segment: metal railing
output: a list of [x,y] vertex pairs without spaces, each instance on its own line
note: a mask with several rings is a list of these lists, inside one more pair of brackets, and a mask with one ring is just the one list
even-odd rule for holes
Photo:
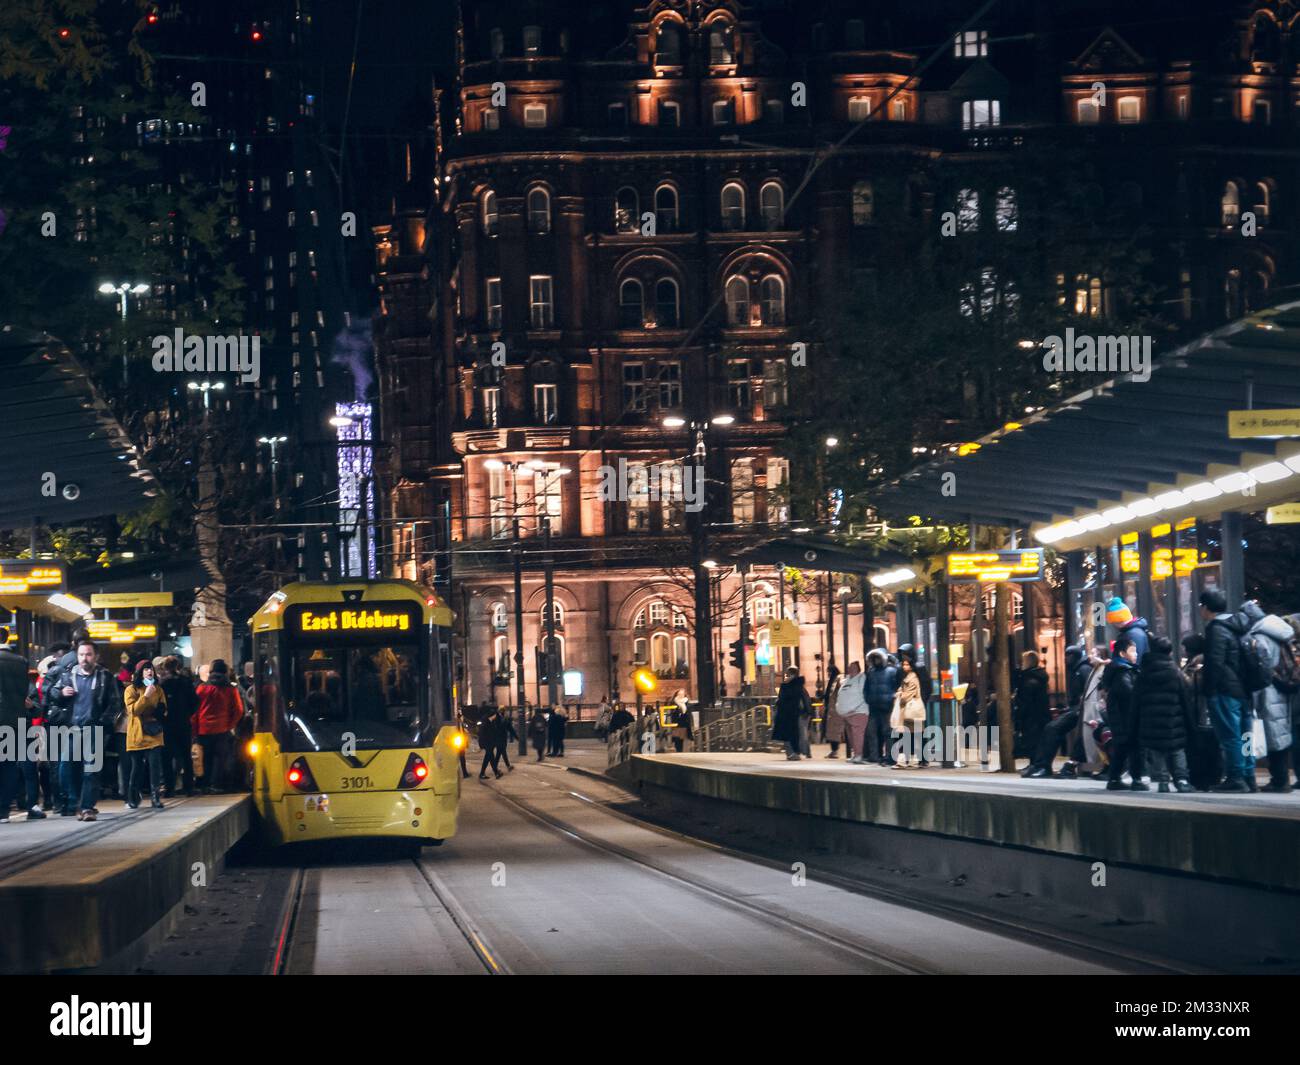
[[697,733],[695,739],[695,751],[765,751],[769,749],[772,723],[772,712],[770,704],[758,704],[718,719],[702,727]]

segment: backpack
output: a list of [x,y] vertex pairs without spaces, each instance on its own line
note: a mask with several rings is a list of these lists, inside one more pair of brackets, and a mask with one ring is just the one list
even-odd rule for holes
[[1273,670],[1266,665],[1270,656],[1264,642],[1269,638],[1262,633],[1248,633],[1240,638],[1240,663],[1238,669],[1238,676],[1247,695],[1264,690],[1272,683]]
[[1279,658],[1272,672],[1271,683],[1283,694],[1293,694],[1300,691],[1300,666],[1288,644],[1281,644]]

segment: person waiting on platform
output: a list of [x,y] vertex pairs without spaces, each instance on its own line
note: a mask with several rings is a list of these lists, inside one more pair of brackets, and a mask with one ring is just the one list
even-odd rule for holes
[[529,722],[528,729],[529,736],[537,756],[537,762],[543,762],[546,750],[548,737],[548,722],[543,708],[539,706],[534,708],[532,717]]
[[[1031,763],[1020,773],[1024,778],[1053,777],[1053,760],[1063,740],[1075,736],[1082,714],[1082,705],[1085,688],[1092,671],[1083,644],[1068,646],[1065,652],[1067,691],[1067,708],[1043,728],[1041,736],[1032,754]],[[1083,750],[1074,751],[1073,746],[1069,753],[1072,761],[1066,764],[1077,767]],[[1075,776],[1077,771],[1066,772],[1063,767],[1062,776]]]
[[854,661],[847,665],[847,672],[841,680],[834,709],[825,711],[828,718],[834,717],[843,722],[847,752],[850,756],[848,760],[854,764],[865,764],[868,760],[865,756],[865,738],[870,712],[865,693],[866,675],[862,673],[858,662]]
[[798,761],[806,743],[808,726],[812,713],[811,700],[806,689],[805,683],[797,668],[792,666],[785,671],[785,679],[779,689],[776,712],[771,738],[785,744],[787,760]]
[[863,756],[866,763],[877,762],[883,767],[893,764],[891,727],[890,722],[895,694],[901,681],[900,672],[897,666],[889,664],[888,657],[882,649],[877,648],[870,651],[867,656],[868,666],[864,682],[864,695],[869,711]]
[[1172,643],[1164,636],[1152,636],[1134,688],[1134,699],[1137,715],[1137,737],[1143,756],[1157,781],[1159,792],[1169,793],[1171,774],[1177,791],[1184,794],[1195,790],[1189,781],[1187,749],[1195,731],[1195,709],[1189,686],[1172,655]]

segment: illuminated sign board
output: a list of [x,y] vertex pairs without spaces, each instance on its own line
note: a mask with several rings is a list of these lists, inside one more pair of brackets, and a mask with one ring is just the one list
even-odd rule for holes
[[[1156,579],[1163,579],[1174,575],[1183,576],[1189,574],[1198,566],[1198,553],[1195,548],[1179,548],[1174,550],[1171,558],[1171,548],[1157,548],[1152,550],[1151,568],[1151,576]],[[1121,572],[1136,574],[1140,572],[1140,562],[1138,549],[1123,548],[1121,552]]]
[[584,679],[582,671],[575,669],[568,669],[562,672],[563,684],[563,693],[565,697],[581,697],[583,693]]
[[410,611],[375,608],[304,607],[297,618],[297,631],[305,633],[406,632],[412,630],[412,619]]
[[65,589],[66,573],[62,564],[48,561],[13,560],[0,560],[0,594],[19,595],[29,595],[60,592]]
[[1300,522],[1300,503],[1287,503],[1267,508],[1266,514],[1266,524],[1287,524]]
[[153,623],[134,622],[126,625],[113,620],[87,622],[87,631],[90,638],[97,641],[107,641],[111,643],[131,643],[157,640],[157,625]]
[[948,554],[946,561],[946,580],[950,583],[993,582],[1004,582],[1008,581],[1020,583],[1041,580],[1043,573],[1043,553],[1041,549],[1019,549],[1003,551],[959,553]]
[[788,619],[771,621],[769,627],[769,645],[775,647],[798,647],[800,640],[800,630],[797,622]]
[[1262,409],[1260,410],[1232,410],[1228,412],[1229,437],[1235,439],[1265,437],[1293,437],[1300,436],[1300,409]]
[[128,592],[126,593],[95,593],[91,595],[91,608],[99,608],[169,607],[173,605],[173,592]]

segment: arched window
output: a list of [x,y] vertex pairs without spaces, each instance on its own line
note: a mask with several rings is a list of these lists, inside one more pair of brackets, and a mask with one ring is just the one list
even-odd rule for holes
[[977,189],[964,188],[958,191],[957,200],[957,228],[959,232],[974,232],[979,230],[980,215],[979,196]]
[[733,62],[733,56],[731,44],[731,29],[724,24],[716,24],[710,29],[709,36],[710,61],[711,65],[725,65]]
[[662,65],[676,65],[680,63],[682,58],[682,38],[680,25],[669,20],[661,23],[657,32],[655,51],[655,63]]
[[654,200],[654,205],[656,217],[656,233],[668,233],[675,232],[678,227],[678,195],[676,190],[672,185],[664,184],[655,189]]
[[634,640],[633,645],[633,663],[636,665],[643,665],[647,663],[649,643],[646,638],[641,637]]
[[1269,223],[1270,209],[1270,186],[1265,182],[1258,182],[1256,188],[1256,198],[1254,208],[1258,224],[1263,225]]
[[[562,604],[555,600],[552,604],[554,610],[555,624],[555,628],[560,631],[564,626],[564,609]],[[548,613],[546,604],[544,604],[539,612],[540,624],[543,631],[547,628],[548,622]]]
[[1015,232],[1018,228],[1018,203],[1015,189],[1007,186],[1003,186],[997,190],[995,215],[996,227],[1000,232]]
[[625,186],[616,192],[615,203],[614,221],[616,232],[636,232],[639,227],[639,198],[635,189]]
[[859,180],[852,187],[852,204],[853,224],[857,226],[863,226],[871,223],[874,215],[874,191],[872,183],[867,180]]
[[674,636],[673,641],[673,655],[675,672],[680,678],[689,674],[689,642],[686,636]]
[[492,604],[491,611],[491,625],[494,630],[503,631],[507,628],[508,623],[506,606],[504,602],[497,602]]
[[782,226],[784,219],[784,194],[782,186],[777,181],[769,181],[760,188],[760,213],[766,230],[776,230]]
[[655,289],[656,322],[659,328],[678,328],[680,324],[680,314],[678,286],[672,278],[665,277],[658,280]]
[[888,626],[881,625],[873,625],[874,647],[881,648],[889,647],[890,641]]
[[654,672],[661,675],[670,672],[672,667],[671,646],[671,637],[665,633],[656,633],[651,636],[651,667]]
[[481,199],[481,218],[483,233],[488,236],[496,236],[498,231],[498,217],[497,198],[494,190],[488,189],[483,192]]
[[760,290],[762,321],[765,326],[785,325],[785,287],[783,279],[779,275],[771,274],[762,278]]
[[643,607],[636,615],[633,628],[638,631],[644,631],[647,625],[647,609]]
[[508,645],[508,638],[504,635],[497,635],[493,641],[493,671],[499,675],[508,674],[510,667]]
[[725,184],[721,192],[721,212],[722,228],[726,230],[735,231],[743,229],[745,224],[745,189],[738,183],[733,182]]
[[744,326],[749,324],[750,314],[750,298],[748,281],[739,275],[731,277],[727,282],[725,289],[725,300],[727,308],[727,321],[730,326]]
[[644,324],[644,296],[641,282],[635,279],[626,279],[619,288],[619,317],[620,329],[642,329]]
[[1221,224],[1226,227],[1236,226],[1240,216],[1240,194],[1236,183],[1230,180],[1226,183],[1221,199]]
[[528,226],[530,232],[539,235],[548,234],[551,230],[550,194],[544,187],[535,187],[528,192],[527,205]]

